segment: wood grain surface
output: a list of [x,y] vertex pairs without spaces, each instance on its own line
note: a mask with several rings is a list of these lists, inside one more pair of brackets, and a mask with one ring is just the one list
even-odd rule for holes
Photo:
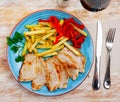
[[[55,0],[0,0],[0,102],[120,102],[120,60],[119,62],[120,54],[120,0],[111,0],[111,2],[109,6],[104,10],[100,12],[96,13],[94,12],[90,12],[84,9],[80,3],[79,0],[71,0],[68,6],[64,8],[61,7],[57,5],[57,1]],[[10,35],[11,32],[17,23],[24,17],[31,13],[39,10],[43,10],[44,9],[57,9],[62,10],[68,12],[72,14],[82,21],[85,24],[89,31],[93,40],[94,44],[94,46],[96,45],[95,40],[96,42],[96,23],[98,19],[101,20],[103,28],[103,45],[102,49],[101,70],[101,86],[100,90],[94,91],[91,86],[92,84],[93,75],[94,69],[94,62],[92,68],[88,76],[82,84],[74,90],[66,94],[60,96],[50,97],[46,97],[34,94],[23,88],[14,78],[9,68],[9,66],[7,60],[7,52],[6,37]],[[112,50],[111,72],[112,85],[110,89],[108,90],[104,89],[103,84],[103,79],[105,74],[106,64],[107,51],[105,45],[105,38],[108,31],[109,27],[116,27],[117,29],[115,39],[114,46]]]

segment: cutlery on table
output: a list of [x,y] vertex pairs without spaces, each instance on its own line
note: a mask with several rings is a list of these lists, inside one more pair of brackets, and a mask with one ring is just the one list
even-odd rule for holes
[[96,51],[95,64],[95,69],[94,73],[92,86],[94,90],[98,90],[100,87],[100,62],[101,56],[102,42],[102,28],[101,23],[98,19],[97,26],[97,40]]
[[106,71],[103,85],[104,85],[104,88],[109,89],[111,85],[110,71],[110,64],[111,58],[110,60],[111,56],[111,52],[113,45],[114,38],[116,29],[114,28],[110,28],[108,32],[108,34],[106,40],[106,46],[108,53],[108,60],[107,67]]

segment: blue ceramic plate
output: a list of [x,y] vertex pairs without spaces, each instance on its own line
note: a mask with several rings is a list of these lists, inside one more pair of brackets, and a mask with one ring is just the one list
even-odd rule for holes
[[[78,78],[74,81],[70,79],[69,78],[68,87],[64,89],[58,89],[52,92],[49,91],[46,86],[42,87],[42,89],[37,91],[32,90],[31,87],[31,82],[25,82],[21,83],[19,82],[23,87],[34,93],[46,96],[51,96],[60,95],[68,92],[74,89],[83,82],[86,77],[88,74],[91,68],[93,61],[93,43],[89,33],[87,29],[88,28],[84,28],[84,30],[88,35],[85,41],[82,45],[82,47],[81,51],[86,58],[87,60],[85,67],[85,72],[83,74],[79,74]],[[55,16],[59,18],[60,19],[64,18],[68,18],[73,17],[76,22],[81,23],[82,23],[82,22],[72,15],[62,11],[56,10],[40,10],[42,11],[38,11],[31,14],[21,20],[16,26],[13,30],[11,34],[11,36],[15,36],[14,35],[16,31],[20,33],[24,33],[22,32],[26,31],[25,25],[36,24],[38,21],[38,19],[47,19],[51,16]],[[21,62],[16,64],[15,59],[17,55],[18,54],[16,54],[10,50],[9,46],[8,48],[8,61],[10,68],[10,69],[16,80],[18,80],[19,72],[20,69],[22,64]]]

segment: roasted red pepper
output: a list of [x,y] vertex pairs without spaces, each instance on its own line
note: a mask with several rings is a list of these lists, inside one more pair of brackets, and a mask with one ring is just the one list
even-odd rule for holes
[[60,22],[58,18],[54,16],[51,16],[49,19],[49,21],[53,28],[55,28],[58,34],[56,37],[55,42],[52,44],[57,44],[58,43],[60,38],[64,36],[71,40],[74,46],[78,48],[81,48],[81,44],[84,42],[85,36],[79,34],[79,32],[75,30],[73,26],[71,25],[73,24],[79,28],[82,29],[84,29],[84,25],[80,24],[79,24],[76,22],[75,22],[73,18],[65,19],[64,18],[64,22],[61,26],[59,23]]
[[76,22],[75,21],[73,18],[69,18],[68,21],[73,24],[79,28],[83,30],[85,26],[83,24],[79,24]]
[[82,35],[80,36],[76,39],[74,39],[72,40],[73,44],[73,46],[75,46],[77,48],[81,48],[81,44],[84,42],[85,38],[86,37]]

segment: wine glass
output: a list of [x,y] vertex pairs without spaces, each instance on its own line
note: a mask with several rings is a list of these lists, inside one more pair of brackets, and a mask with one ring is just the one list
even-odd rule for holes
[[96,11],[94,12],[99,11],[100,11],[106,8],[109,4],[111,0],[80,0],[82,5],[83,5],[84,8],[90,11]]

